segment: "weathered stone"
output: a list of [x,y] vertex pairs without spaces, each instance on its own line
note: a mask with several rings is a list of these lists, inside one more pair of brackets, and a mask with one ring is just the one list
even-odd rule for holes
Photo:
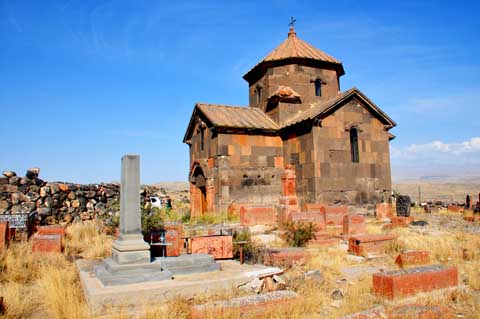
[[0,222],[0,252],[2,252],[2,250],[6,249],[7,246],[9,241],[9,223],[7,222]]
[[36,167],[28,169],[25,175],[28,179],[32,180],[38,177],[40,172],[40,168]]
[[365,234],[366,230],[365,217],[361,215],[346,215],[344,216],[343,225],[343,234],[346,235],[352,235]]
[[4,177],[0,176],[0,185],[10,184],[9,183],[9,179],[6,177]]
[[2,173],[5,177],[10,178],[16,176],[16,173],[13,171],[3,171]]
[[56,226],[37,226],[37,230],[39,235],[58,235],[65,236],[66,234],[66,230],[64,226],[58,225],[54,225]]
[[45,186],[40,188],[40,192],[39,193],[41,197],[45,197],[50,195],[50,186]]
[[283,266],[281,267],[289,266],[293,266],[294,264],[303,263],[310,257],[309,253],[304,250],[306,249],[300,248],[271,248],[266,251],[263,256],[264,264],[270,266]]
[[[65,185],[63,184],[51,183],[53,184],[49,184],[50,188],[51,194],[55,194],[59,192],[60,192],[61,188],[60,189],[60,185]],[[62,190],[63,192],[63,189]]]
[[361,235],[359,236],[354,236],[349,239],[349,245],[348,250],[349,252],[358,256],[369,256],[379,254],[384,254],[385,252],[386,245],[396,237],[393,235]]
[[421,265],[425,265],[430,263],[430,256],[428,251],[420,250],[408,250],[400,253],[397,257],[395,261],[397,265],[403,268],[403,267],[415,265],[416,266]]
[[399,195],[397,198],[396,204],[397,216],[409,217],[410,215],[410,211],[411,201],[409,196],[407,195]]
[[8,184],[1,184],[0,187],[0,194],[1,192],[10,193],[17,192],[18,188],[17,186]]
[[232,236],[208,236],[204,237],[198,237],[190,239],[191,253],[196,254],[208,254],[212,255],[216,259],[224,259],[233,258],[233,251]]
[[30,191],[26,195],[29,201],[37,201],[40,197],[40,195],[38,193]]
[[44,186],[45,182],[42,179],[36,178],[33,181],[33,182],[35,185],[35,186],[39,187]]
[[67,196],[67,197],[69,200],[73,200],[77,197],[76,196],[75,192],[71,191],[70,191]]
[[293,291],[285,291],[277,291],[251,296],[241,297],[223,301],[216,302],[200,305],[192,306],[191,311],[191,319],[197,319],[210,318],[214,317],[218,318],[222,318],[224,314],[236,310],[240,315],[242,317],[259,315],[269,310],[278,309],[282,307],[288,307],[290,302],[299,296]]
[[374,308],[363,311],[345,316],[339,319],[387,319],[388,315],[386,310],[383,306],[379,306]]
[[240,209],[240,223],[243,225],[274,225],[277,223],[276,212],[275,207],[271,206],[242,206]]
[[49,196],[44,199],[44,204],[45,206],[50,208],[54,206],[53,205],[54,202],[52,197]]
[[110,198],[114,196],[115,195],[115,191],[111,189],[107,188],[103,191],[103,195],[104,193],[105,197]]
[[58,235],[44,235],[36,234],[32,236],[32,252],[51,253],[62,253],[62,236],[57,234]]
[[41,208],[37,208],[38,215],[43,217],[50,216],[52,212],[51,208],[45,207],[39,207]]
[[409,319],[413,318],[418,319],[454,319],[455,317],[452,310],[448,307],[444,306],[436,306],[430,305],[430,306],[410,304],[406,305],[398,306],[388,311],[389,316],[387,317],[390,319]]
[[10,177],[9,180],[9,184],[13,185],[18,186],[20,181],[20,178],[16,176],[12,176],[14,177]]
[[12,203],[6,200],[0,200],[0,209],[5,210],[7,210],[11,208],[12,207]]
[[408,296],[419,292],[451,287],[454,287],[458,285],[458,273],[456,267],[449,267],[437,265],[412,268],[405,270],[391,271],[379,273],[373,275],[373,289],[375,294],[392,299],[398,297]]

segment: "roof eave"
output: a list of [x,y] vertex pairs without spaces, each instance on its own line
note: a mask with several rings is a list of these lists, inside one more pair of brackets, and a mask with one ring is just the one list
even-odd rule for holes
[[337,73],[338,77],[345,75],[345,71],[343,65],[340,61],[338,63],[316,59],[304,57],[291,57],[275,60],[271,60],[265,61],[263,60],[257,64],[241,77],[250,84],[255,77],[259,76],[255,74],[263,74],[262,68],[268,69],[268,68],[280,65],[289,64],[295,64],[302,60],[315,62],[333,66],[333,68]]

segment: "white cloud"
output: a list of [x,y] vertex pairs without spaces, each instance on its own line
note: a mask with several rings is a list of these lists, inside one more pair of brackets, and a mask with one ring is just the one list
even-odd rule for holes
[[480,137],[473,137],[466,141],[450,143],[440,141],[434,141],[424,144],[414,144],[404,147],[391,147],[392,172],[395,178],[416,177],[431,175],[440,175],[461,177],[462,176],[480,176]]
[[453,160],[459,160],[458,156],[473,157],[479,158],[480,152],[480,137],[473,137],[469,140],[456,143],[447,143],[440,141],[434,141],[424,144],[415,144],[402,148],[392,147],[391,154],[392,152],[392,158],[398,159],[402,159],[439,158],[446,159],[450,157]]

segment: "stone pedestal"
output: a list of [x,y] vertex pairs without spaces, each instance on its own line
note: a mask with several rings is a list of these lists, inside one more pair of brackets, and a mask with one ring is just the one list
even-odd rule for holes
[[121,184],[120,191],[120,234],[117,240],[113,243],[112,252],[112,258],[104,260],[104,262],[95,268],[95,273],[98,279],[106,286],[128,284],[133,283],[171,279],[172,275],[170,271],[164,271],[159,263],[151,263],[150,254],[150,246],[144,241],[141,231],[140,194],[140,163],[138,155],[125,155],[122,159]]

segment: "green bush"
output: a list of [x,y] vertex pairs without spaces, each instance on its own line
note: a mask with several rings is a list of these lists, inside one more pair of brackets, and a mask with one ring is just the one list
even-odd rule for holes
[[151,211],[145,210],[147,209],[142,209],[141,220],[142,226],[142,230],[145,231],[149,231],[158,230],[163,228],[164,220],[163,216],[161,211],[157,209],[152,209]]
[[284,238],[289,245],[295,247],[304,247],[309,240],[317,238],[315,236],[316,228],[315,224],[311,223],[304,223],[288,222],[284,224],[285,227]]
[[[263,263],[263,247],[255,244],[251,239],[251,232],[247,229],[240,231],[235,231],[233,235],[233,242],[237,242],[246,241],[246,244],[240,244],[243,248],[244,259],[248,264]],[[233,244],[233,250],[234,258],[239,259],[240,255],[239,249],[240,245],[238,244]]]

